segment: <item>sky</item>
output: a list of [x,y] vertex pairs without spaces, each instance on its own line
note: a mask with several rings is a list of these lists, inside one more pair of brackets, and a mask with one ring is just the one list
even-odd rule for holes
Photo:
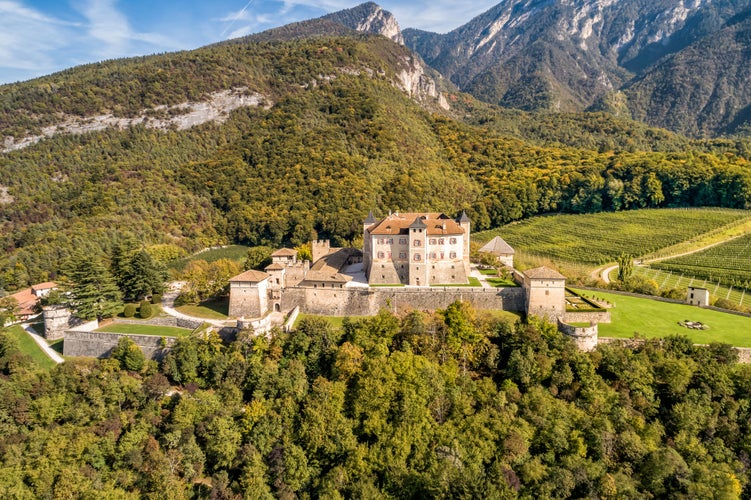
[[[193,49],[212,43],[242,36],[301,20],[313,18],[358,5],[365,0],[149,0],[0,0],[0,84],[26,80],[82,64],[118,58]],[[375,2],[395,15],[402,29],[409,27],[443,33],[458,27],[497,4],[500,0],[463,1],[459,0],[390,0]]]

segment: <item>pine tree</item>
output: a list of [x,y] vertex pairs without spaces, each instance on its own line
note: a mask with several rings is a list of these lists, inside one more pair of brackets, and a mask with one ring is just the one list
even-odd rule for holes
[[114,316],[122,310],[121,294],[113,277],[99,258],[77,253],[72,258],[68,267],[67,277],[69,281],[66,287],[67,304],[76,316],[85,320],[100,319]]

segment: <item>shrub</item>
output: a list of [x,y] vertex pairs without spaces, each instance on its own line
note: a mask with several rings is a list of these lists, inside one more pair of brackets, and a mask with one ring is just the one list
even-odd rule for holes
[[153,313],[152,306],[150,302],[145,300],[140,303],[139,312],[139,317],[143,319],[147,319],[151,317]]
[[153,294],[151,298],[151,303],[154,304],[160,304],[162,299],[162,294]]
[[127,318],[133,318],[135,315],[137,310],[137,306],[135,304],[129,303],[125,305],[123,311],[123,316]]
[[145,363],[145,357],[140,347],[128,337],[122,337],[112,352],[111,357],[118,360],[122,368],[131,371],[140,371],[143,367]]

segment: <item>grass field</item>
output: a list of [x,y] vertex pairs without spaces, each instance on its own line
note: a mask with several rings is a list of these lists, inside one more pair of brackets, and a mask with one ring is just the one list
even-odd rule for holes
[[189,262],[195,260],[204,260],[209,263],[226,258],[243,264],[247,256],[247,252],[250,247],[242,245],[230,245],[225,247],[207,250],[169,263],[168,267],[181,272]]
[[494,287],[518,287],[519,285],[510,278],[506,279],[498,277],[492,277],[486,279],[487,283]]
[[[610,310],[612,320],[610,324],[600,323],[599,328],[599,336],[604,337],[631,338],[636,332],[641,338],[661,337],[677,334],[687,336],[695,343],[704,344],[712,342],[721,342],[740,347],[751,347],[751,318],[680,304],[667,303],[644,298],[639,298],[597,291],[597,292],[578,290],[576,291],[586,297],[594,296],[604,299],[615,305]],[[691,330],[677,324],[686,320],[703,323],[709,326],[708,330]]]
[[549,258],[595,266],[614,261],[622,253],[638,256],[646,255],[731,225],[736,225],[751,218],[749,211],[724,209],[644,209],[630,211],[589,214],[564,214],[535,217],[510,224],[498,229],[476,233],[473,237],[476,241],[484,242],[499,234],[516,250]]
[[652,267],[678,274],[688,275],[729,286],[733,285],[747,288],[751,287],[751,233],[724,243],[696,253],[658,262],[652,263]]
[[54,361],[48,357],[44,351],[40,348],[27,332],[19,325],[14,325],[6,330],[6,333],[17,340],[20,350],[27,355],[40,367],[46,370],[50,369],[56,365]]
[[224,320],[228,318],[229,299],[225,299],[205,301],[197,305],[185,305],[174,308],[178,311],[184,314],[195,317],[207,319],[211,319]]
[[193,330],[176,327],[134,324],[118,323],[112,323],[96,330],[96,331],[101,332],[145,335],[176,337],[183,337],[190,334]]

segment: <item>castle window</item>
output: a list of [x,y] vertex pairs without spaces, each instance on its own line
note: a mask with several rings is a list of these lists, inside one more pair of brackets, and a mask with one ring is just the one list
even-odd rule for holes
[[407,239],[405,238],[399,238],[399,244],[405,244],[407,243]]
[[434,260],[436,259],[436,254],[435,252],[431,252],[430,254],[430,258]]
[[444,259],[445,258],[445,254],[446,253],[442,252],[440,254],[440,259]]
[[394,242],[393,238],[389,238],[388,240],[388,244],[391,245],[393,245],[393,240]]
[[443,245],[445,242],[444,238],[439,238],[438,240],[438,244],[441,245]]
[[455,238],[450,238],[450,244],[455,244],[457,243],[457,239]]
[[546,290],[545,293],[546,296],[549,295],[549,290]]
[[456,252],[450,252],[449,257],[453,259],[454,257],[455,259],[457,255]]
[[415,240],[413,244],[416,248],[417,247],[421,246],[421,240]]
[[435,238],[431,238],[429,241],[429,244],[434,245],[436,244],[436,240]]
[[407,256],[406,252],[400,252],[399,254],[399,258],[402,259],[408,258],[407,257]]
[[384,258],[384,252],[380,251],[377,253],[377,257],[380,259]]
[[421,260],[421,256],[419,253],[414,255],[414,259],[415,261],[419,261]]

